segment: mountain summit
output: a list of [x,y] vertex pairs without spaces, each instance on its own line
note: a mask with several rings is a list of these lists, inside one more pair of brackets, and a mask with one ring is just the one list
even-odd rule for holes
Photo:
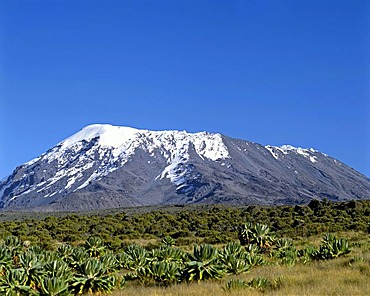
[[306,149],[285,145],[281,147],[265,146],[247,141],[231,138],[220,134],[207,132],[191,133],[184,131],[153,131],[108,125],[95,124],[88,126],[55,146],[39,157],[16,168],[12,175],[0,182],[0,209],[85,210],[119,207],[162,204],[213,203],[240,204],[302,204],[314,199],[344,200],[357,199],[365,199],[370,197],[370,179],[331,157],[312,149]]

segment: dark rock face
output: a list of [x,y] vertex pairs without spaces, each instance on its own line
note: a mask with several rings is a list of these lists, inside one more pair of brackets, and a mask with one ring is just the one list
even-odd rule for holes
[[313,199],[325,199],[337,201],[370,198],[370,179],[337,160],[316,151],[287,146],[279,147],[264,146],[246,141],[231,138],[217,134],[201,133],[193,134],[175,131],[153,132],[101,125],[94,125],[85,129],[54,147],[38,158],[15,169],[12,175],[0,183],[0,207],[4,209],[72,210],[89,210],[107,208],[162,204],[208,203],[275,205],[273,204],[300,204],[307,203]]

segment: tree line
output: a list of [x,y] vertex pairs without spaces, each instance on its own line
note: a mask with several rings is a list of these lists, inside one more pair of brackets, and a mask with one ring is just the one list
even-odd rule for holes
[[248,206],[240,208],[229,206],[205,206],[204,209],[200,206],[193,207],[189,206],[177,207],[175,212],[173,207],[141,213],[130,213],[120,210],[109,213],[71,213],[57,217],[52,215],[39,219],[33,218],[19,219],[11,221],[4,221],[0,223],[0,239],[12,235],[39,245],[47,249],[57,242],[77,244],[91,236],[100,236],[113,251],[127,245],[131,239],[155,239],[159,241],[168,236],[176,240],[176,245],[189,245],[195,243],[201,243],[216,244],[238,239],[236,231],[240,225],[246,221],[265,224],[280,236],[295,237],[306,237],[327,232],[336,232],[353,230],[367,232],[370,213],[370,201],[329,202],[313,200],[307,206]]

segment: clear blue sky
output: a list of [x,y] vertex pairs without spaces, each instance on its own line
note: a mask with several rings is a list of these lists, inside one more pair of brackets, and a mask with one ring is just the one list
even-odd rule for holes
[[277,145],[288,144],[303,147],[313,147],[340,160],[370,177],[370,21],[370,5],[368,0],[230,0],[218,1],[186,0],[148,1],[138,0],[102,1],[84,0],[0,0],[0,179],[11,172],[15,167],[37,156],[88,124],[97,123],[108,123],[155,130],[178,129],[192,132],[206,130],[265,144]]

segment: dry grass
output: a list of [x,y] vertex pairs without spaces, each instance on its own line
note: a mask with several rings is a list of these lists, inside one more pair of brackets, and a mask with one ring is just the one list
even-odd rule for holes
[[137,296],[186,296],[199,296],[197,295],[208,296],[210,295],[215,296],[228,294],[233,295],[256,295],[254,294],[248,294],[249,290],[243,290],[231,293],[224,291],[221,287],[220,282],[201,282],[203,283],[181,284],[172,286],[167,288],[153,287],[133,286],[116,292],[111,295],[118,296],[134,295]]
[[369,271],[370,269],[369,262],[363,262],[348,266],[348,258],[334,260],[317,263],[313,263],[306,265],[297,265],[291,268],[287,267],[266,267],[255,271],[254,274],[258,276],[272,277],[279,275],[283,277],[283,284],[281,288],[266,294],[277,295],[370,295],[370,276]]
[[[234,296],[265,295],[304,295],[370,295],[370,243],[368,234],[352,232],[345,233],[337,233],[338,237],[349,237],[351,242],[362,242],[362,245],[352,248],[352,252],[346,256],[332,260],[321,262],[312,262],[306,265],[299,263],[292,267],[282,266],[265,266],[252,268],[249,273],[237,276],[229,276],[219,281],[212,281],[197,283],[183,283],[167,287],[149,286],[141,285],[135,282],[128,282],[125,289],[113,292],[112,296],[124,296],[128,295],[141,296],[217,296],[230,295]],[[278,277],[282,277],[282,283],[280,287],[274,290],[268,290],[263,292],[253,289],[246,289],[230,291],[223,290],[227,282],[233,279],[240,279],[248,281],[256,277],[265,277],[272,281]],[[298,248],[302,247],[307,244],[319,245],[323,236],[315,236],[295,242]],[[350,264],[350,258],[361,258]],[[145,241],[136,241],[136,243],[143,245]],[[191,251],[192,246],[188,246],[188,251]]]
[[[298,264],[294,267],[278,266],[265,266],[253,269],[250,273],[240,276],[231,276],[226,278],[221,281],[214,281],[198,283],[184,283],[166,288],[162,287],[149,287],[136,284],[128,284],[126,289],[114,292],[112,296],[136,295],[141,296],[150,296],[154,295],[163,296],[193,296],[250,295],[370,295],[370,254],[364,254],[364,261],[353,263],[350,267],[348,263],[351,256],[334,260],[322,262],[316,262],[306,265]],[[229,292],[222,289],[229,280],[238,278],[248,280],[258,276],[265,277],[272,280],[277,277],[282,277],[282,285],[276,290],[262,292],[252,289],[246,289]]]
[[146,247],[150,245],[158,245],[160,242],[160,240],[156,239],[152,238],[154,239],[132,239],[124,241],[122,241],[128,245],[132,244],[136,244],[142,246],[142,247]]

